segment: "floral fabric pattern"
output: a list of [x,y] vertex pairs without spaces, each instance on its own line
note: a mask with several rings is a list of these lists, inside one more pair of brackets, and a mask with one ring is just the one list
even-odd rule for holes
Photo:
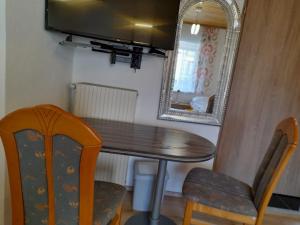
[[214,74],[214,62],[216,57],[218,46],[218,37],[219,29],[217,28],[201,26],[202,33],[201,40],[202,45],[200,49],[200,53],[199,57],[198,66],[197,77],[196,92],[201,95],[205,95],[206,89],[208,89],[212,81]]
[[114,217],[116,213],[117,208],[123,200],[125,196],[126,190],[123,186],[116,184],[108,182],[98,181],[95,182],[94,201],[94,225],[107,225]]
[[[48,195],[48,186],[46,170],[45,139],[43,135],[36,131],[32,130],[24,130],[19,132],[15,133],[15,138],[19,156],[20,171],[24,205],[25,221],[25,225],[47,225],[49,216]],[[80,163],[82,151],[82,146],[75,141],[68,137],[63,135],[55,135],[53,139],[52,160],[53,166],[55,214],[55,225],[79,225],[80,187]],[[121,204],[125,196],[126,190],[123,186],[107,182],[95,181],[94,206],[94,221],[92,225],[107,225],[114,217],[117,209]]]
[[248,216],[257,216],[257,210],[254,204],[253,199],[252,190],[250,186],[231,177],[205,169],[201,168],[193,168],[188,174],[184,182],[183,189],[183,194],[186,198],[199,203],[212,207],[223,210],[241,214]]
[[15,138],[19,155],[19,159],[21,179],[23,198],[24,203],[25,225],[43,225],[48,224],[48,193],[46,173],[45,151],[44,146],[44,137],[39,132],[32,130],[24,130],[19,132],[15,133]]
[[254,199],[256,207],[259,208],[260,205],[263,199],[263,197],[270,182],[274,174],[276,169],[279,164],[282,157],[288,145],[288,140],[287,135],[282,133],[281,131],[277,131],[275,134],[268,150],[258,171],[258,175],[255,180],[254,193]]
[[54,182],[55,204],[55,215],[56,225],[79,225],[79,211],[80,189],[80,161],[82,149],[82,146],[73,140],[66,136],[62,135],[57,135],[53,137],[53,170]]

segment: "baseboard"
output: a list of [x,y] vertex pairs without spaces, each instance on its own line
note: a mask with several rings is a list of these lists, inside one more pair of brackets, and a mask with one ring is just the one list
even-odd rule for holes
[[166,196],[176,197],[180,198],[178,197],[182,197],[182,193],[177,192],[173,192],[167,191],[165,193]]
[[286,209],[272,207],[268,207],[266,213],[270,215],[285,217],[291,218],[291,217],[296,219],[300,219],[300,211],[298,211]]
[[299,212],[300,206],[300,198],[298,197],[289,196],[285,195],[277,194],[273,194],[269,204],[269,206],[274,208],[285,209],[287,210]]
[[[182,193],[176,192],[165,191],[165,196],[178,197],[182,197]],[[133,192],[133,186],[125,186],[126,190],[129,192]]]

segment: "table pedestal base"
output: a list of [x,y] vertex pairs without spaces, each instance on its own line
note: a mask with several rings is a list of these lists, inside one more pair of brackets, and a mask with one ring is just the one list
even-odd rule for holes
[[143,213],[139,213],[133,216],[126,221],[125,225],[155,225],[176,225],[176,223],[167,217],[162,215],[160,215],[159,219],[157,222],[153,220],[151,224],[150,217],[151,214],[147,212]]
[[154,195],[152,212],[148,212],[142,213],[137,214],[128,219],[125,225],[177,225],[172,220],[167,217],[160,215],[160,211],[162,198],[163,197],[164,185],[167,167],[167,161],[165,160],[160,160],[158,170],[156,187]]

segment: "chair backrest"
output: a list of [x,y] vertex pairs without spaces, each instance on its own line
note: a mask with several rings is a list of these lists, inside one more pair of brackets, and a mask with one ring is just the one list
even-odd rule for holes
[[206,113],[213,113],[214,104],[215,100],[215,95],[213,95],[209,97],[208,101],[207,110],[206,108]]
[[0,121],[0,133],[4,147],[7,161],[11,191],[12,211],[12,225],[41,225],[45,224],[52,225],[81,225],[92,224],[93,218],[94,174],[96,163],[96,159],[100,149],[102,141],[92,130],[79,119],[55,106],[49,105],[43,105],[30,108],[20,109],[8,115]]
[[269,202],[273,192],[288,162],[292,155],[295,150],[298,143],[298,127],[296,119],[292,118],[289,118],[282,121],[277,127],[274,133],[271,143],[259,168],[254,181],[253,188],[254,196],[254,200],[256,207],[260,210],[265,210]]

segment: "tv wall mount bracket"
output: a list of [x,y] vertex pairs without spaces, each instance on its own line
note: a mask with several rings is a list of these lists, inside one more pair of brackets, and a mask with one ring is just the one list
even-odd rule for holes
[[[59,42],[60,45],[67,46],[87,48],[90,48],[92,51],[97,52],[110,54],[110,64],[116,64],[116,62],[129,63],[131,68],[135,70],[141,68],[141,64],[143,55],[147,55],[159,57],[166,58],[166,54],[162,51],[155,48],[149,48],[137,46],[134,46],[134,44],[122,44],[114,43],[106,41],[91,41],[87,42],[79,41],[74,41],[72,35],[68,35],[65,40]],[[149,50],[145,53],[146,48]]]

